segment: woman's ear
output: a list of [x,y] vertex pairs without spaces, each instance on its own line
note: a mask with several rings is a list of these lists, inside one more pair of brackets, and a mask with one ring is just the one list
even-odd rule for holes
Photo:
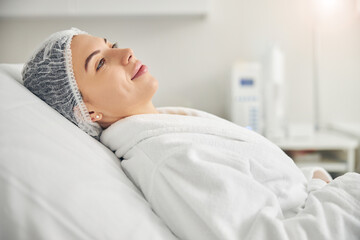
[[93,105],[88,102],[84,100],[84,102],[86,106],[86,107],[89,111],[90,116],[91,120],[91,121],[96,122],[100,121],[103,118],[103,114],[100,112],[96,111],[96,109]]
[[103,116],[102,113],[91,111],[89,113],[92,121],[95,122],[99,121],[101,120]]
[[[90,117],[93,122],[97,122],[101,120],[103,118],[103,114],[101,112],[93,111],[89,111],[89,113]],[[82,119],[83,118],[79,107],[77,104],[73,109],[75,117],[78,119]],[[92,109],[87,106],[86,105],[87,109]]]

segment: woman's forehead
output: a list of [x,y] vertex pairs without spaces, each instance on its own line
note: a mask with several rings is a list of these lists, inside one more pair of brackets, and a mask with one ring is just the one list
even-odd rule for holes
[[95,50],[94,48],[98,47],[100,43],[101,44],[104,44],[104,38],[97,37],[89,35],[84,34],[80,34],[73,37],[71,45],[71,48],[72,52],[87,53]]
[[90,55],[95,51],[100,49],[100,47],[104,45],[104,38],[97,37],[89,35],[84,34],[80,34],[73,37],[71,44],[72,60],[74,68],[74,70],[78,71],[84,67],[81,66],[84,66],[85,62],[89,55]]

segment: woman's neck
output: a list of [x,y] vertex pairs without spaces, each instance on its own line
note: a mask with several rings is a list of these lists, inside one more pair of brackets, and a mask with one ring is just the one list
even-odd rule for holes
[[151,101],[149,104],[140,109],[136,110],[130,114],[125,115],[127,116],[115,117],[107,117],[103,119],[99,123],[102,128],[105,129],[108,127],[112,124],[121,119],[135,115],[146,114],[159,114],[158,110],[155,107]]

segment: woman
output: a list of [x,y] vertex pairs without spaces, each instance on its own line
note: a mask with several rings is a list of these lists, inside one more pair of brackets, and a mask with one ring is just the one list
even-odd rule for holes
[[[338,226],[335,221],[324,220],[323,212],[338,216],[350,226],[360,226],[360,220],[356,218],[348,218],[350,214],[359,215],[359,207],[347,206],[319,205],[318,202],[329,201],[328,194],[348,192],[351,200],[359,198],[358,188],[359,174],[350,174],[329,183],[333,188],[325,186],[331,179],[327,172],[317,168],[300,170],[279,148],[260,135],[210,114],[198,110],[183,108],[155,108],[151,100],[158,87],[158,82],[135,56],[132,50],[119,48],[105,39],[91,36],[77,29],[72,28],[52,35],[37,51],[24,67],[23,73],[24,85],[31,91],[87,133],[98,139],[112,150],[122,160],[121,164],[126,174],[141,191],[154,210],[177,236],[183,239],[262,239],[266,238],[281,239],[301,239],[304,233],[314,239],[324,239],[332,235],[336,240]],[[352,228],[345,231],[346,239],[354,239],[360,232]],[[329,199],[337,204],[341,204],[337,196]],[[344,184],[339,189],[335,187],[339,182]]]
[[72,29],[56,33],[49,37],[35,53],[24,67],[23,72],[24,85],[31,91],[91,136],[98,138],[102,130],[118,120],[125,117],[142,113],[158,113],[151,101],[157,89],[157,80],[149,74],[147,67],[137,60],[131,49],[119,49],[104,38],[93,37],[78,29]]

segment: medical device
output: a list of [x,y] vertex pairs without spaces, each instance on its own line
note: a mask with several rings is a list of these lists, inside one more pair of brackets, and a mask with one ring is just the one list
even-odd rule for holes
[[237,124],[248,128],[266,136],[271,139],[280,139],[286,136],[285,109],[285,60],[284,55],[279,47],[273,46],[265,55],[261,62],[236,62],[232,67],[231,86],[230,120]]
[[262,95],[261,72],[261,64],[256,62],[236,62],[233,66],[232,72],[231,83],[231,92],[230,115],[231,121],[239,125],[255,131],[261,134],[263,129],[262,106]]

